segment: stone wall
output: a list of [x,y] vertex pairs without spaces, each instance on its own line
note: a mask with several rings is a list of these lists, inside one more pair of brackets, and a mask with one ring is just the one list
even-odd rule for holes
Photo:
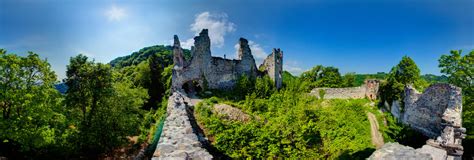
[[377,98],[379,85],[380,81],[378,80],[366,80],[364,84],[363,85],[358,87],[338,88],[314,88],[309,94],[314,95],[320,98],[320,90],[324,90],[324,99],[359,99],[367,97],[368,98],[372,100],[374,100]]
[[259,69],[266,71],[270,78],[275,81],[275,85],[277,88],[281,88],[282,86],[282,75],[283,69],[282,71],[283,59],[283,52],[279,49],[273,49],[272,54],[269,55],[260,66]]
[[445,126],[444,123],[449,122],[456,126],[461,127],[462,100],[461,89],[452,85],[446,84],[434,84],[427,88],[423,94],[419,93],[411,86],[407,86],[405,90],[404,108],[404,112],[401,118],[403,123],[410,125],[413,128],[430,137],[439,137]]
[[[424,93],[420,93],[411,86],[407,86],[405,89],[403,102],[405,103],[402,111],[397,100],[394,102],[391,108],[391,112],[398,120],[425,135],[431,138],[426,143],[422,148],[416,149],[417,153],[425,153],[430,155],[434,159],[461,159],[463,152],[462,141],[465,137],[466,129],[462,127],[462,101],[461,88],[448,84],[433,84],[426,89]],[[399,155],[399,157],[395,157],[395,159],[403,159],[401,151],[392,151],[389,155]],[[376,157],[384,152],[383,150],[374,152],[371,157]],[[382,157],[380,158],[373,158],[376,159],[386,159],[392,157]]]
[[203,139],[203,137],[198,137],[194,130],[193,130],[187,110],[189,106],[186,103],[186,96],[178,92],[174,92],[169,98],[168,102],[167,111],[167,117],[166,117],[162,133],[156,149],[153,155],[153,160],[162,159],[213,159],[212,155],[205,149],[202,146],[200,139]]
[[[194,45],[191,49],[191,60],[185,60],[180,44],[179,40],[177,36],[174,37],[174,47],[173,52],[174,58],[173,58],[175,65],[173,69],[172,80],[172,91],[182,90],[183,85],[189,82],[193,81],[197,82],[200,86],[204,86],[210,89],[228,89],[234,86],[239,76],[244,75],[254,78],[260,75],[256,67],[255,60],[252,54],[247,40],[243,38],[239,39],[238,59],[233,59],[233,60],[217,57],[211,57],[210,42],[207,29],[203,29],[199,36],[194,37]],[[281,62],[282,52],[279,52],[279,59],[274,67],[264,71],[267,73],[274,73],[273,71],[281,72]],[[281,86],[281,74],[279,79],[274,79],[277,86]]]

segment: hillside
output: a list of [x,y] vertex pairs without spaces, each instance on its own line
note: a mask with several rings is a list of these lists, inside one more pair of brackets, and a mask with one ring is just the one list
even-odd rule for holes
[[[167,65],[172,64],[173,59],[172,50],[173,50],[172,46],[159,45],[155,45],[155,46],[144,47],[138,51],[134,52],[129,55],[121,57],[116,58],[111,61],[110,64],[112,67],[121,68],[128,66],[137,65],[146,60],[153,54],[157,54],[165,61],[161,62]],[[190,50],[186,49],[183,49],[186,58],[190,58]]]

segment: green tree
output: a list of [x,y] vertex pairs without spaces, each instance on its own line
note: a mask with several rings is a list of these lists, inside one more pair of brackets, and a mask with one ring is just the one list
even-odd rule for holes
[[305,81],[313,82],[317,81],[320,77],[320,75],[324,67],[322,65],[318,65],[314,67],[308,71],[303,72],[301,76],[301,80],[302,79]]
[[413,84],[418,80],[420,79],[420,71],[416,64],[415,63],[410,57],[406,56],[404,56],[397,66],[395,66],[392,70],[390,74],[392,74],[396,81],[403,84]]
[[311,85],[307,86],[311,89],[315,87],[328,87],[335,88],[344,87],[343,80],[341,75],[339,72],[338,68],[332,67],[325,67],[321,65],[317,65],[310,70],[302,73],[301,78],[304,81],[310,82]]
[[466,55],[462,56],[462,52],[460,49],[459,51],[453,50],[450,55],[442,55],[439,61],[439,66],[441,69],[441,73],[448,75],[448,81],[453,84],[462,88],[464,93],[469,96],[468,97],[474,95],[474,51],[472,51]]
[[[404,56],[400,62],[395,66],[391,70],[385,82],[381,86],[380,88],[382,103],[387,102],[390,104],[395,100],[403,100],[403,95],[404,87],[409,84],[412,85],[419,90],[421,90],[427,86],[427,82],[422,79],[421,80],[420,71],[415,62],[408,56]],[[403,103],[403,101],[400,102]]]
[[[129,81],[117,77],[123,76],[114,72],[109,65],[89,61],[87,57],[83,55],[79,55],[71,58],[70,63],[67,67],[67,77],[65,81],[69,88],[66,94],[67,105],[71,110],[73,117],[76,110],[80,110],[81,114],[75,114],[78,120],[78,124],[80,136],[74,141],[79,145],[82,152],[93,155],[109,151],[120,146],[126,142],[126,136],[134,135],[139,133],[138,126],[141,114],[139,110],[147,97],[145,90],[139,87],[137,88]],[[124,81],[116,81],[120,79]]]
[[60,143],[62,131],[64,131],[64,121],[65,117],[62,113],[61,100],[61,96],[58,91],[53,87],[56,80],[56,74],[52,71],[48,62],[39,58],[38,54],[31,52],[30,51],[26,57],[22,57],[14,54],[7,54],[5,50],[0,49],[0,106],[2,114],[0,121],[0,146],[7,146],[7,148],[15,146],[20,146],[20,151],[33,153],[43,148],[51,146]]
[[148,93],[150,97],[146,105],[147,106],[145,109],[153,108],[157,108],[157,105],[161,102],[163,97],[166,90],[164,86],[166,82],[162,80],[162,74],[164,70],[164,69],[167,65],[163,64],[164,60],[156,54],[154,54],[149,58],[148,62],[150,70],[150,83],[148,89]]
[[322,71],[320,75],[319,74],[319,79],[316,83],[318,87],[327,87],[334,88],[343,87],[343,83],[342,78],[339,72],[338,68],[332,67],[324,67]]
[[442,73],[448,76],[448,81],[453,84],[457,86],[462,88],[463,96],[463,125],[467,130],[467,139],[463,142],[466,152],[463,154],[467,157],[474,155],[473,151],[474,149],[474,50],[463,56],[461,51],[452,50],[449,55],[442,55],[439,60],[439,66],[441,69],[441,73]]
[[348,73],[346,74],[342,77],[343,81],[343,87],[352,87],[356,86],[356,78],[355,73],[351,72],[353,73]]
[[144,60],[140,63],[136,65],[126,66],[122,68],[117,68],[121,73],[133,81],[135,85],[141,87],[146,88],[149,96],[149,98],[143,107],[143,109],[148,110],[152,108],[155,109],[159,106],[161,101],[168,95],[170,94],[169,91],[171,83],[171,71],[173,65],[168,62],[167,56],[159,53],[149,55],[147,60]]

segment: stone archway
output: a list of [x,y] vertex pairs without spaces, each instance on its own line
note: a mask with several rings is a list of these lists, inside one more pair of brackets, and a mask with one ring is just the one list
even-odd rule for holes
[[202,89],[201,83],[197,80],[192,80],[185,82],[182,87],[182,88],[186,94],[190,95],[194,95],[198,93],[199,92],[201,92],[203,88]]

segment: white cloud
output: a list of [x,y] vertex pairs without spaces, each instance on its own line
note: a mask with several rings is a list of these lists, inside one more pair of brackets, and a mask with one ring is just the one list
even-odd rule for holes
[[107,17],[109,21],[118,21],[122,20],[125,16],[127,16],[125,9],[122,8],[115,5],[112,6],[112,7],[107,10],[105,14]]
[[[228,18],[227,14],[223,13],[217,14],[212,14],[209,12],[203,12],[201,13],[196,15],[195,21],[194,22],[191,26],[190,30],[194,32],[196,36],[197,35],[201,32],[202,29],[209,29],[209,36],[211,40],[211,44],[214,45],[219,48],[223,46],[224,44],[224,36],[228,33],[236,31],[235,24],[231,22],[228,22]],[[183,44],[185,42],[189,44],[191,41],[193,44],[193,39],[189,39],[191,40],[184,41]],[[184,49],[184,44],[183,47]]]
[[[249,43],[248,43],[251,50],[252,54],[253,55],[256,62],[257,67],[258,66],[263,63],[263,61],[268,55],[261,46],[253,41],[249,41]],[[240,47],[238,43],[234,45],[235,51],[236,49],[235,56],[236,57],[238,57],[238,51],[239,47]]]
[[296,61],[284,61],[283,70],[285,70],[289,72],[293,75],[298,76],[303,72],[305,71],[305,70],[299,67],[299,63]]
[[[181,47],[184,48],[190,49],[192,45],[193,47],[194,43],[194,39],[190,38],[192,39],[185,40],[187,41],[182,41],[181,43]],[[172,44],[175,42],[170,43]]]

